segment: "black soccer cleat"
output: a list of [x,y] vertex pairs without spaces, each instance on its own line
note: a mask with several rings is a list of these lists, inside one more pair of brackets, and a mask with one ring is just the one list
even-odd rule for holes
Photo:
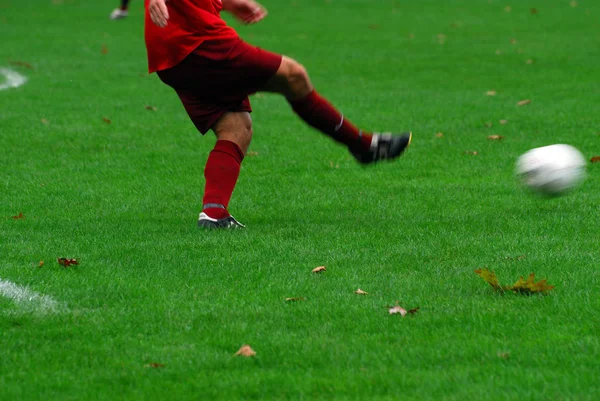
[[198,223],[198,227],[202,228],[211,229],[229,229],[244,228],[245,226],[237,221],[233,216],[229,216],[221,219],[215,219],[210,217],[204,213],[200,213]]
[[374,133],[373,136],[370,148],[367,150],[356,151],[351,149],[350,152],[359,163],[364,164],[368,164],[384,160],[393,160],[400,156],[410,144],[412,139],[412,132],[400,134],[399,135],[388,133]]

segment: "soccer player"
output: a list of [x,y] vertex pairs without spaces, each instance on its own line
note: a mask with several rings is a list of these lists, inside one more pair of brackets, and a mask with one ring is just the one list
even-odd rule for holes
[[120,7],[112,11],[109,18],[112,20],[116,20],[126,18],[128,15],[128,7],[130,0],[121,0],[121,4]]
[[356,127],[315,90],[304,67],[295,60],[247,44],[220,17],[221,9],[229,12],[245,24],[257,23],[267,16],[266,9],[253,0],[146,0],[145,36],[150,73],[156,72],[161,80],[175,90],[193,123],[203,135],[211,129],[216,135],[217,141],[207,160],[204,172],[206,180],[202,211],[199,216],[198,226],[209,228],[225,228],[244,227],[228,212],[228,205],[239,175],[241,163],[248,149],[253,134],[248,95],[260,91],[277,93],[283,95],[295,113],[308,124],[346,146],[359,163],[366,164],[399,157],[410,143],[412,134],[370,133]]

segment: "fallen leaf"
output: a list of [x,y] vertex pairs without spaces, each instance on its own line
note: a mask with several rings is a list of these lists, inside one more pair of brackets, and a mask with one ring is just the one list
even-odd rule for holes
[[234,355],[234,356],[238,356],[251,357],[256,355],[256,352],[248,345],[243,345]]
[[539,11],[535,8],[531,8],[530,11],[531,14],[537,14],[538,12]]
[[69,259],[70,258],[57,258],[57,262],[61,265],[65,267],[68,267],[72,265],[79,265],[79,261],[77,259],[73,258]]
[[596,163],[600,162],[600,156],[593,156],[590,160],[591,163]]
[[493,124],[491,123],[493,122],[485,122],[484,125],[486,128],[491,128]]
[[502,125],[503,125],[507,124],[508,120],[503,119],[498,121],[500,122],[499,123]]
[[498,352],[497,355],[499,358],[505,359],[509,359],[510,355],[510,352]]
[[500,140],[504,139],[504,136],[498,135],[491,135],[486,138],[489,140]]
[[441,138],[445,135],[441,132],[439,132],[434,135],[436,136],[434,137]]
[[513,286],[507,289],[523,294],[542,293],[552,290],[555,287],[548,284],[546,279],[534,282],[535,278],[535,274],[531,273],[525,281],[521,276],[519,279]]
[[304,301],[307,299],[304,297],[293,297],[291,298],[286,298],[285,301],[288,302]]
[[501,286],[495,274],[487,269],[478,269],[474,272],[481,277],[497,291],[512,291],[517,293],[529,295],[535,293],[544,293],[552,290],[554,286],[549,285],[546,279],[535,282],[535,274],[531,273],[525,281],[522,276],[514,285]]
[[531,100],[529,99],[525,99],[520,101],[517,103],[517,106],[522,106],[527,105],[531,103]]
[[12,59],[9,63],[14,66],[24,67],[25,68],[30,69],[34,69],[34,67],[29,63],[21,61],[14,61]]
[[495,52],[496,55],[501,55],[503,52],[499,49],[498,48]]
[[112,122],[111,120],[105,117],[102,117],[102,120],[107,124],[111,124]]
[[502,287],[501,287],[497,278],[495,274],[487,269],[480,269],[482,268],[475,270],[475,273],[479,275],[481,277],[496,290],[502,290]]
[[527,64],[529,65],[534,64],[534,60],[532,59],[527,59],[526,61],[526,65]]
[[39,260],[38,267],[43,267],[44,266],[44,262],[42,259],[40,262]]
[[366,295],[369,293],[362,290],[360,288],[356,290],[355,293],[355,294],[360,295]]
[[103,54],[107,54],[108,52],[108,48],[104,43],[102,46],[101,53]]
[[576,7],[578,6],[578,2],[574,0],[570,2],[570,6],[572,7]]
[[252,157],[254,156],[258,156],[259,154],[258,152],[254,151],[249,151],[246,156]]
[[12,216],[12,219],[24,219],[25,217],[21,211],[18,215],[14,216]]
[[146,105],[145,108],[147,110],[153,111],[157,111],[157,107],[149,105]]
[[476,151],[465,151],[464,153],[468,155],[478,155],[478,152]]
[[415,314],[420,308],[418,307],[410,309],[405,309],[397,304],[394,306],[388,306],[388,311],[390,315],[396,314],[400,314],[403,317],[409,314]]
[[312,270],[312,273],[320,273],[324,271],[326,271],[326,267],[324,266],[320,266],[315,268]]
[[147,368],[164,368],[165,366],[164,364],[153,362],[154,363],[145,364],[144,367]]
[[505,12],[510,12],[512,11],[512,7],[510,6],[506,6],[504,9]]
[[47,125],[49,124],[49,121],[47,119],[43,118],[40,120],[42,124]]
[[517,39],[513,38],[511,38],[510,41],[511,44],[516,44],[518,43]]
[[486,92],[486,96],[496,96],[497,92],[494,90],[490,90]]

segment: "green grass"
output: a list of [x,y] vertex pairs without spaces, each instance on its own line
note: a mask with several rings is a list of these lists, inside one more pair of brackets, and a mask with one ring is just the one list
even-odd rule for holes
[[[29,77],[25,86],[0,92],[0,277],[56,299],[64,309],[43,313],[0,297],[0,400],[213,400],[260,399],[283,400],[597,400],[600,393],[600,291],[598,217],[600,194],[600,168],[590,163],[586,184],[566,197],[548,200],[523,193],[512,175],[515,158],[532,147],[555,143],[572,143],[588,157],[600,154],[599,85],[600,2],[583,0],[573,8],[567,0],[495,1],[472,0],[372,1],[264,1],[271,14],[262,24],[237,29],[251,43],[295,57],[307,67],[318,90],[360,125],[370,129],[412,129],[415,136],[410,150],[400,161],[367,168],[358,167],[345,150],[300,123],[279,96],[253,97],[255,138],[250,150],[259,153],[246,159],[230,209],[249,228],[234,232],[202,232],[195,227],[203,190],[203,167],[215,137],[198,135],[173,92],[146,72],[142,4],[134,0],[129,20],[109,22],[110,2],[82,1],[0,0],[0,63]],[[503,284],[533,272],[557,286],[549,296],[498,295],[472,272],[484,266],[496,272]],[[396,303],[421,309],[414,317],[389,316],[385,306]],[[79,257],[82,265],[64,270],[55,261],[57,257]],[[242,344],[250,344],[258,355],[249,359],[232,356]],[[328,267],[322,276],[309,273],[320,264]],[[285,303],[286,297],[307,297],[305,302]],[[491,133],[506,136],[501,142],[486,140]],[[361,297],[352,293],[359,287],[370,294]],[[148,363],[164,363],[164,368],[145,368]],[[528,106],[516,107],[521,99],[532,99]],[[28,62],[32,69],[10,63]],[[11,219],[21,211],[26,219]]]

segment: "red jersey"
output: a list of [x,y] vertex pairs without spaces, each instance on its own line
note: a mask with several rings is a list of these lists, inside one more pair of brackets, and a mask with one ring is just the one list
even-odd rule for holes
[[226,25],[225,21],[220,16],[222,5],[221,0],[172,0],[166,2],[169,14],[166,27],[160,28],[151,21],[148,9],[149,0],[145,0],[146,11],[145,16],[145,38],[147,50],[149,72],[161,71],[173,67],[181,62],[190,54],[204,41],[208,39],[224,39],[237,38],[238,36],[234,29]]

